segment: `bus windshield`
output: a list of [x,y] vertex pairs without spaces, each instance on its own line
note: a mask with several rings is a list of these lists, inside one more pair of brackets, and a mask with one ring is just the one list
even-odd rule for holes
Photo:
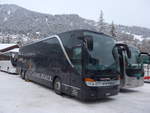
[[[129,57],[127,60],[128,62],[128,68],[138,69],[141,68],[142,64],[141,60],[139,58],[139,53],[140,53],[138,49],[133,47],[129,47],[129,48],[132,54],[130,59]],[[126,58],[127,58],[127,57],[126,56]]]
[[108,36],[103,34],[99,34],[91,32],[84,32],[84,34],[85,38],[88,34],[88,36],[92,36],[93,38],[93,48],[90,52],[90,50],[88,50],[88,62],[86,62],[86,69],[89,70],[101,70],[99,71],[107,70],[111,70],[116,69],[116,63],[113,56],[112,51],[115,44],[115,42],[112,38]]

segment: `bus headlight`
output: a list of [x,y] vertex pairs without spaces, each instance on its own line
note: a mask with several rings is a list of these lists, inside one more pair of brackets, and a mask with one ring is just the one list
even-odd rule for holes
[[89,78],[85,78],[84,80],[87,86],[96,86],[96,81],[93,79]]
[[96,81],[90,78],[85,78],[84,80],[86,85],[88,86],[95,87],[97,86],[98,87],[111,86],[120,85],[120,80],[112,80],[100,81]]

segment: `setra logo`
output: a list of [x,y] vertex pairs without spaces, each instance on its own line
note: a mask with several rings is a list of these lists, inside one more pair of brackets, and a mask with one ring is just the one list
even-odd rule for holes
[[110,80],[110,78],[100,78],[100,80]]

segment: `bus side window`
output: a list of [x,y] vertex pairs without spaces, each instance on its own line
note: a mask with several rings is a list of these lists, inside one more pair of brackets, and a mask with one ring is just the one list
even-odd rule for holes
[[79,60],[81,60],[81,48],[79,47],[75,48],[74,47],[73,52],[72,59]]
[[72,53],[72,58],[71,59],[76,69],[79,73],[81,73],[82,67],[82,62],[81,64],[82,58],[82,48],[80,47],[75,47],[77,48],[73,48]]
[[143,64],[150,64],[150,56],[147,54],[142,54],[140,58],[141,58]]

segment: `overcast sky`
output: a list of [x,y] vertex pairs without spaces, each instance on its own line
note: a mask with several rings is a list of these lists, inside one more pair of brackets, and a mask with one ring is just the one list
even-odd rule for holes
[[82,17],[89,19],[95,20],[97,21],[99,17],[100,13],[100,10],[103,10],[104,14],[104,17],[105,21],[111,23],[112,19],[116,24],[130,25],[131,26],[133,25],[146,27],[150,28],[150,0],[73,0],[75,1],[71,0],[0,0],[1,5],[2,4],[6,3],[11,4],[15,4],[23,7],[28,9],[44,13],[55,14],[70,14],[75,13],[73,14],[78,14]]

